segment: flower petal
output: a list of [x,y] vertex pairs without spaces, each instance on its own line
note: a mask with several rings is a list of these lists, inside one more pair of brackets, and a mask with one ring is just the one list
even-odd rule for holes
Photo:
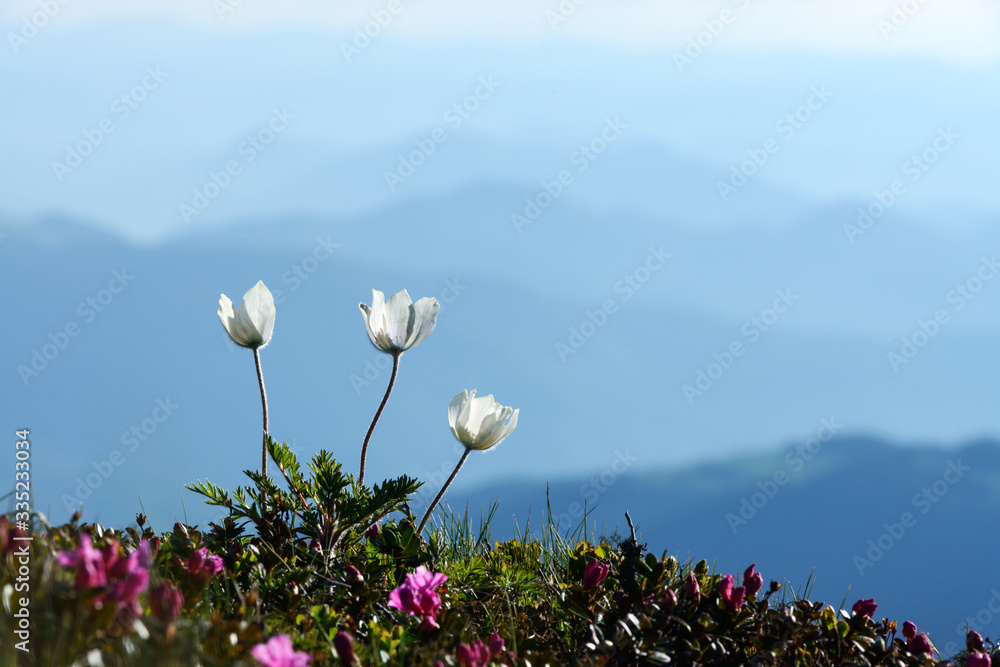
[[413,318],[412,329],[405,344],[404,351],[412,348],[426,338],[435,328],[437,316],[440,310],[440,305],[434,297],[424,297],[417,301],[412,307]]
[[[468,390],[463,390],[463,392],[455,396],[450,402],[448,408],[448,414],[449,424],[454,435],[458,439],[457,423],[459,415],[466,402],[470,399]],[[473,390],[473,395],[475,394],[475,390]]]
[[270,340],[272,335],[276,312],[273,296],[261,280],[245,294],[241,307],[241,314],[245,314],[252,325],[254,331],[261,339],[260,347],[266,346]]
[[413,329],[414,322],[412,301],[405,289],[391,296],[385,304],[384,319],[384,328],[386,337],[395,350],[403,351]]

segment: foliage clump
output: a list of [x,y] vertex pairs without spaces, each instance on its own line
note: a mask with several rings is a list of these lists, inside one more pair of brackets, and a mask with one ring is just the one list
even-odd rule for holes
[[[157,534],[142,515],[123,532],[80,522],[78,515],[61,527],[39,525],[30,544],[31,653],[23,653],[9,640],[18,623],[11,600],[21,567],[11,537],[16,529],[0,518],[1,665],[257,665],[262,645],[285,636],[296,655],[314,665],[756,665],[982,665],[1000,657],[990,641],[977,647],[970,632],[970,652],[944,662],[911,623],[898,631],[896,621],[877,618],[874,601],[860,600],[850,612],[802,599],[788,599],[777,580],[766,586],[752,565],[740,578],[712,571],[706,561],[682,563],[667,554],[654,555],[634,535],[590,538],[583,522],[574,535],[558,534],[550,517],[536,536],[529,526],[513,540],[496,541],[490,536],[495,504],[474,531],[468,514],[440,513],[424,537],[417,533],[408,502],[421,484],[405,476],[370,488],[359,485],[326,451],[315,454],[305,475],[290,448],[269,438],[268,450],[284,484],[247,470],[250,483],[230,493],[206,481],[189,487],[226,513],[205,530],[177,523],[171,531]],[[418,571],[437,575],[424,603],[409,590]],[[82,574],[84,551],[108,568],[107,575]],[[113,572],[134,583],[125,607],[112,603],[121,592]]]

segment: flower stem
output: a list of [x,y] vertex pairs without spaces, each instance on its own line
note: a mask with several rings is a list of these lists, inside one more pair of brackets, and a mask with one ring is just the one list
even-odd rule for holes
[[263,432],[262,455],[262,475],[267,477],[267,447],[268,425],[268,410],[266,394],[259,354],[259,349],[255,348],[253,350],[256,369],[261,395],[263,414]]
[[358,481],[359,485],[363,485],[365,476],[367,451],[370,439],[377,423],[392,391],[397,375],[399,362],[402,352],[392,352],[393,358],[393,365],[390,380],[385,394],[377,410],[364,440],[361,453],[360,471]]
[[467,459],[472,450],[466,447],[466,450],[450,476],[442,487],[433,501],[426,511],[417,529],[416,533],[419,535],[434,509],[441,499],[448,488],[455,478]]

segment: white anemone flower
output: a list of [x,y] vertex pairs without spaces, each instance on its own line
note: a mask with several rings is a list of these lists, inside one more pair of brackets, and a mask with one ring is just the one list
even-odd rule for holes
[[485,451],[494,447],[509,435],[516,427],[519,410],[495,402],[492,395],[476,398],[476,389],[471,392],[465,390],[452,399],[448,407],[448,416],[451,429],[456,438],[465,446],[465,451],[451,474],[427,509],[417,529],[417,534],[421,533],[432,513],[457,475],[472,451]]
[[469,449],[484,451],[495,447],[515,429],[519,410],[495,402],[492,395],[476,398],[476,389],[471,392],[465,390],[453,398],[448,407],[448,416],[451,429],[456,438]]
[[272,335],[276,312],[273,296],[261,280],[244,295],[239,311],[235,311],[231,300],[225,294],[221,295],[218,315],[224,327],[231,338],[237,345],[256,350],[267,345]]
[[373,302],[370,307],[363,303],[359,304],[370,340],[375,347],[384,352],[395,355],[407,351],[425,339],[434,329],[440,305],[435,298],[425,297],[413,303],[407,291],[403,290],[393,295],[386,301],[382,292],[373,289]]

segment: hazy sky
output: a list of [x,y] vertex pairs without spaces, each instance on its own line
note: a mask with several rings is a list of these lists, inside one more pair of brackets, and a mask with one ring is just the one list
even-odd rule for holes
[[[979,61],[1000,59],[1000,3],[986,0],[950,0],[946,3],[923,0],[732,0],[728,2],[693,2],[689,0],[550,0],[541,3],[521,0],[397,0],[400,18],[394,33],[416,39],[531,41],[568,38],[609,43],[632,48],[673,48],[704,29],[704,22],[721,18],[723,10],[730,12],[726,39],[728,48],[763,49],[787,48],[844,53],[925,54],[951,60]],[[59,22],[155,15],[165,15],[226,29],[251,29],[280,24],[350,32],[371,17],[371,12],[386,9],[390,0],[348,3],[325,0],[289,0],[281,3],[256,0],[149,0],[138,4],[131,0],[92,0],[69,3],[59,11]],[[39,0],[6,0],[0,7],[0,17],[17,21],[40,10]]]

